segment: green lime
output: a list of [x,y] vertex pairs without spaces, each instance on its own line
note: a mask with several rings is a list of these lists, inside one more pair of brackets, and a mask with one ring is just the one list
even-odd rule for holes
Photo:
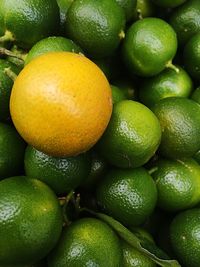
[[176,53],[177,47],[177,41],[176,34],[173,29],[168,23],[161,19],[157,18],[145,18],[135,22],[128,30],[125,38],[123,44],[123,54],[124,62],[130,71],[130,72],[138,75],[147,77],[156,75],[166,68],[171,66],[171,62]]
[[189,208],[193,207],[200,202],[200,167],[195,160],[191,159],[179,159],[173,160],[161,159],[157,161],[154,167],[154,170],[151,174],[154,179],[155,180],[158,192],[158,198],[157,205],[161,208],[168,211],[178,211]]
[[28,49],[32,47],[35,43],[44,38],[51,35],[56,34],[59,27],[59,8],[57,4],[56,0],[28,0],[30,1],[22,0],[18,1],[8,0],[1,0],[0,5],[0,17],[3,19],[0,19],[0,28],[3,33],[1,38],[0,36],[0,42],[10,40],[16,42],[20,46]]
[[99,180],[103,177],[107,170],[108,165],[104,158],[95,151],[91,151],[91,169],[89,174],[87,178],[82,185],[83,187],[88,189],[92,189],[98,184]]
[[56,194],[61,195],[65,194],[69,192],[77,187],[86,180],[90,172],[91,166],[91,161],[90,157],[88,153],[84,153],[74,157],[62,158],[56,158],[43,153],[30,146],[28,146],[26,150],[24,161],[25,165],[25,172],[28,177],[36,178],[42,181],[48,185],[53,189]]
[[153,156],[157,149],[160,143],[161,137],[161,132],[160,125],[158,120],[151,110],[142,104],[138,102],[130,100],[125,100],[119,102],[114,105],[112,116],[108,126],[106,130],[97,145],[99,151],[105,159],[112,164],[118,167],[127,168],[137,167],[141,166],[147,162]]
[[15,129],[15,128],[9,125],[2,123],[0,123],[0,174],[0,180],[6,178],[10,176],[17,175],[21,173],[23,169],[23,164],[25,148],[25,143],[19,135]]
[[63,51],[78,53],[82,53],[82,51],[72,40],[64,38],[65,37],[60,37],[52,36],[54,37],[49,37],[41,40],[34,45],[29,52],[25,60],[25,64],[27,64],[32,60],[35,58],[48,52]]
[[183,57],[184,55],[184,64],[186,69],[191,76],[195,79],[199,81],[200,81],[200,33],[197,33],[189,39],[184,48]]
[[150,215],[153,211],[155,207],[157,199],[157,193],[156,186],[152,178],[149,174],[145,169],[141,167],[141,168],[132,169],[128,170],[116,169],[110,170],[101,182],[97,188],[97,200],[101,208],[107,213],[124,224],[130,226],[135,226],[139,225],[145,221]]
[[124,92],[126,99],[133,100],[137,100],[138,96],[137,84],[137,80],[132,77],[134,79],[132,80],[129,78],[131,77],[122,76],[124,77],[120,77],[120,79],[115,79],[114,81],[114,85]]
[[161,7],[170,8],[174,8],[181,5],[187,1],[188,0],[152,0],[153,3]]
[[66,28],[67,36],[77,43],[90,57],[99,58],[107,57],[112,54],[117,48],[121,40],[124,36],[125,18],[125,14],[122,8],[117,4],[115,0],[101,0],[97,1],[89,0],[81,1],[83,0],[77,0],[72,3],[69,9],[67,15],[66,24]]
[[40,181],[35,179],[28,179],[22,176],[8,178],[0,182],[0,248],[1,246],[0,255],[0,266],[7,265],[30,264],[36,262],[45,257],[56,244],[61,233],[62,227],[62,218],[61,211],[58,200],[51,189],[46,185]]
[[121,242],[123,253],[123,267],[155,267],[157,266],[152,260],[148,258],[136,249],[135,248],[131,246],[127,243],[123,241]]
[[174,252],[181,264],[181,266],[195,267],[199,267],[200,257],[200,223],[199,225],[200,217],[200,209],[197,208],[195,209],[188,210],[178,214],[174,219],[172,222],[170,229],[171,242]]
[[135,11],[133,17],[134,15],[134,20],[143,19],[141,18],[149,17],[153,17],[155,15],[155,11],[156,11],[155,7],[151,0],[137,0],[136,10]]
[[59,7],[60,11],[60,22],[61,32],[64,34],[65,33],[65,29],[66,17],[68,10],[73,1],[74,0],[57,0],[57,3]]
[[124,9],[126,16],[126,20],[128,21],[132,20],[134,12],[136,8],[137,0],[114,0]]
[[123,255],[123,267],[156,267],[157,265],[150,259],[145,256],[140,252],[136,249],[132,247],[127,243],[126,242],[122,242],[121,247],[122,245]]
[[199,137],[200,133],[200,105],[194,101],[189,99],[176,97],[171,97],[160,100],[154,107],[153,110],[155,114],[158,118],[160,122],[162,133],[161,144],[159,148],[162,155],[166,157],[173,158],[188,157],[192,157],[200,148],[200,141]]
[[175,9],[170,18],[170,23],[176,32],[180,45],[184,45],[194,34],[199,32],[200,28],[200,1],[198,0],[189,0],[191,1],[187,1],[182,5],[176,9]]
[[193,100],[199,104],[200,104],[200,87],[197,87],[193,92],[191,96],[192,101]]
[[125,92],[118,87],[113,85],[111,85],[112,97],[113,104],[114,104],[123,100],[127,99],[126,96]]
[[72,223],[69,227],[64,229],[62,236],[57,246],[53,251],[48,258],[48,267],[87,267],[91,266],[106,267],[110,266],[121,267],[122,255],[122,251],[119,240],[117,236],[109,226],[103,222],[97,219],[93,218],[84,218]]
[[10,96],[13,84],[13,80],[6,74],[6,70],[7,70],[11,69],[14,73],[18,74],[19,73],[19,69],[13,64],[4,59],[0,59],[0,101],[0,121],[6,121],[10,116],[9,106]]
[[169,97],[189,97],[193,88],[193,84],[191,79],[190,77],[185,70],[178,66],[176,66],[178,71],[176,71],[172,69],[166,69],[159,74],[153,77],[144,80],[141,87],[139,91],[139,97],[142,103],[151,108],[153,106],[159,101],[162,99]]

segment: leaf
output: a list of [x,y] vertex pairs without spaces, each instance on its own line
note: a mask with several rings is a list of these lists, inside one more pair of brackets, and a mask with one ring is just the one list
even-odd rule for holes
[[94,215],[108,224],[118,235],[119,236],[130,245],[152,260],[153,261],[160,266],[165,267],[181,267],[181,266],[176,260],[172,260],[160,249],[153,243],[149,241],[146,239],[140,239],[120,223],[111,217],[105,214],[101,213],[96,213],[92,211],[88,210],[86,211],[88,211]]

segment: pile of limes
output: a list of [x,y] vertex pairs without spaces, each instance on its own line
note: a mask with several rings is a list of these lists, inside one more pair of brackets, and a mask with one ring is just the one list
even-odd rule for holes
[[14,0],[0,0],[0,267],[179,267],[200,267],[200,0]]

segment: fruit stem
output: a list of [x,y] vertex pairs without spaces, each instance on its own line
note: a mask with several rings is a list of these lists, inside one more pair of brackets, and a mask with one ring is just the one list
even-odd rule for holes
[[174,65],[171,60],[168,62],[167,61],[166,68],[174,69],[173,70],[177,73],[179,73],[179,68]]
[[18,59],[22,61],[23,62],[24,62],[26,55],[21,55],[23,54],[13,52],[5,48],[1,47],[0,48],[0,53],[1,55],[5,55],[13,57]]
[[9,42],[10,41],[14,41],[15,40],[12,33],[10,31],[6,30],[4,35],[0,37],[0,43]]
[[148,171],[148,172],[150,175],[154,173],[154,172],[158,170],[158,169],[157,165],[156,167],[154,167],[149,170]]
[[122,29],[119,34],[119,36],[120,40],[125,38],[125,33]]
[[141,19],[139,20],[143,19],[143,18],[142,14],[141,9],[137,9],[137,13],[138,19]]
[[13,72],[9,66],[8,68],[6,68],[5,67],[4,72],[12,81],[13,79],[13,83],[15,81],[17,77],[16,73]]

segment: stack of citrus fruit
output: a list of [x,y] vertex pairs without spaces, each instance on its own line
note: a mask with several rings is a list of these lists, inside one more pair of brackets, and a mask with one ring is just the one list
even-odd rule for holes
[[28,0],[0,0],[0,267],[157,267],[200,267],[200,262],[200,75],[200,0]]

